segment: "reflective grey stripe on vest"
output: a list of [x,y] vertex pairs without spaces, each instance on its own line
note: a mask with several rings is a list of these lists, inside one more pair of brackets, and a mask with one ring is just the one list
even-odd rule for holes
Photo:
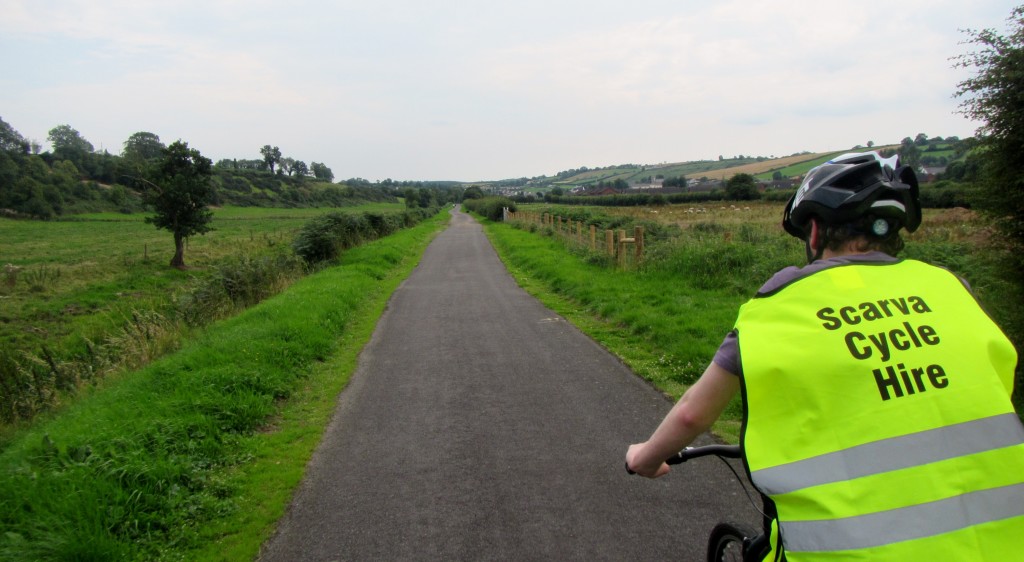
[[942,534],[975,525],[1024,515],[1024,483],[974,492],[933,502],[881,512],[833,520],[783,522],[781,526],[784,548],[792,552],[820,552],[862,549]]
[[761,491],[769,495],[779,495],[818,485],[832,483],[926,464],[1024,443],[1024,427],[1014,412],[873,442],[818,456],[751,472],[752,481]]

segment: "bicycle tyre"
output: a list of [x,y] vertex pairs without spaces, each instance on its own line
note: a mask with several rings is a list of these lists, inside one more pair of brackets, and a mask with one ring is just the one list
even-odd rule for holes
[[726,562],[730,561],[741,562],[745,559],[745,540],[758,534],[748,526],[727,522],[716,524],[709,537],[707,556],[708,562]]

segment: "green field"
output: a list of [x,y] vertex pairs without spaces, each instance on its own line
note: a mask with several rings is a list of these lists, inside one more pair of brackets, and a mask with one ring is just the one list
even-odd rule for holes
[[[268,251],[278,246],[287,247],[300,227],[312,217],[338,209],[273,209],[228,207],[215,210],[211,233],[189,239],[185,257],[190,270],[180,271],[167,267],[174,250],[171,234],[144,223],[142,214],[130,215],[112,213],[77,215],[72,220],[54,221],[0,220],[0,267],[9,264],[20,269],[15,273],[7,273],[0,286],[0,301],[3,305],[0,321],[0,343],[20,350],[43,339],[52,342],[74,333],[93,333],[89,327],[166,299],[169,293],[194,278],[201,277],[208,268],[229,256]],[[352,212],[375,210],[402,210],[401,204],[376,204],[345,209]]]
[[[62,401],[61,396],[42,388],[63,384],[38,378],[43,371],[49,379],[69,378],[66,386],[122,369],[137,367],[177,347],[185,327],[174,321],[178,298],[199,287],[225,264],[248,260],[290,259],[292,241],[300,228],[313,217],[338,210],[333,208],[311,209],[216,208],[211,233],[189,239],[185,257],[189,269],[183,271],[168,267],[174,249],[172,235],[143,222],[144,215],[92,214],[59,221],[0,220],[0,362],[0,382],[8,385],[13,377],[28,385],[26,377],[39,379],[29,383],[39,389],[38,404],[25,405],[18,418]],[[403,211],[401,204],[377,204],[344,208],[344,212]],[[81,363],[87,366],[84,376],[68,370],[82,371]],[[5,412],[2,419],[9,419],[11,412]]]
[[182,343],[179,351],[150,363],[146,368],[107,381],[60,411],[9,437],[0,450],[0,560],[252,560],[282,514],[335,407],[337,395],[356,368],[359,352],[368,340],[390,294],[412,270],[426,247],[450,216],[442,212],[416,226],[345,252],[336,264],[295,282],[288,290],[233,317],[206,326]]

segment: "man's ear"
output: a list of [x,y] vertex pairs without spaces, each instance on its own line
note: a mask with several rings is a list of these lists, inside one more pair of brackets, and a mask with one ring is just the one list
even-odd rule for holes
[[821,226],[816,218],[811,218],[810,223],[810,232],[807,241],[811,250],[816,252],[820,249],[821,239],[822,237]]

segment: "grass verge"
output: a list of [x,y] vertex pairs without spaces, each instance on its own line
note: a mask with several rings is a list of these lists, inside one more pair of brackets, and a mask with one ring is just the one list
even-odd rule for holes
[[0,453],[0,560],[252,560],[281,515],[326,424],[339,391],[343,388],[391,293],[412,270],[426,246],[449,216],[443,213],[415,227],[344,253],[340,265],[303,279],[286,292],[232,318],[208,327],[178,352],[91,393],[51,420],[42,420]]
[[[658,271],[622,271],[591,263],[587,254],[569,253],[561,241],[498,223],[483,221],[488,235],[508,270],[524,289],[618,357],[634,371],[672,399],[677,399],[703,372],[725,334],[732,328],[737,308],[748,298],[747,293],[734,287],[696,290],[685,286],[681,277]],[[741,415],[741,404],[736,398],[713,430],[728,441],[737,442]]]

